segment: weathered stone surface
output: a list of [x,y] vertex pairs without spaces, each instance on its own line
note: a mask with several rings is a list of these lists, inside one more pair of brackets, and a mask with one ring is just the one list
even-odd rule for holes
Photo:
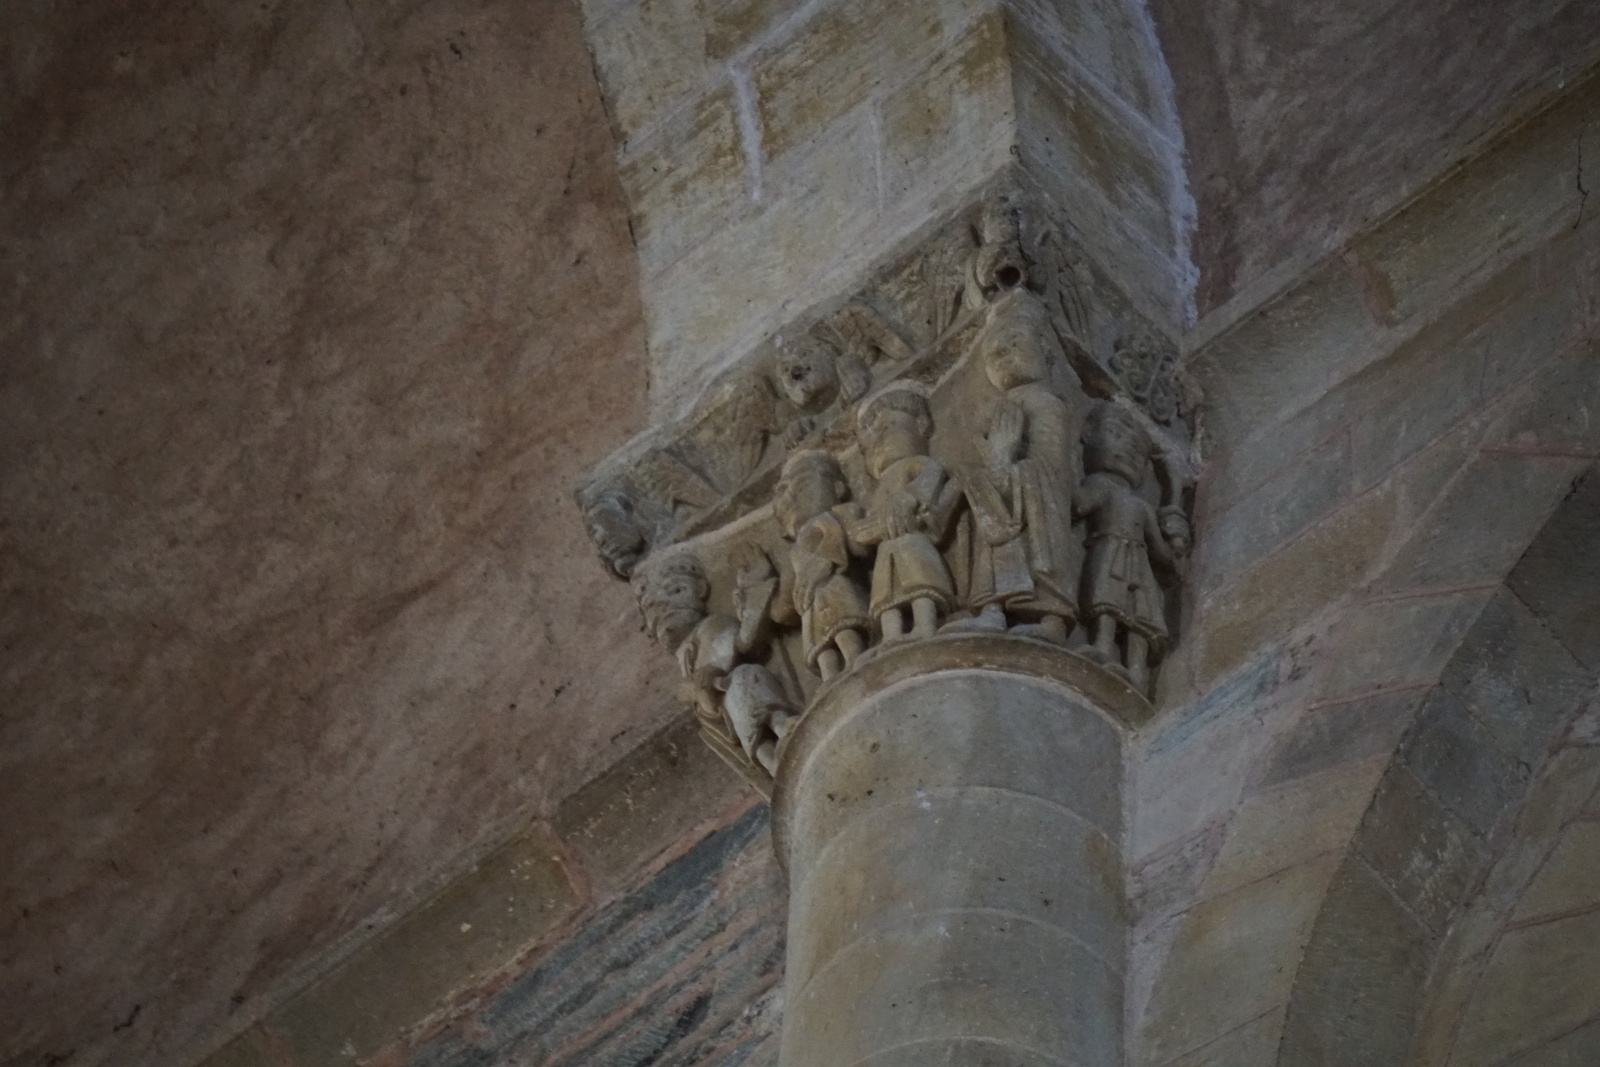
[[1361,579],[1375,569],[1392,534],[1399,501],[1392,485],[1362,495],[1255,565],[1199,607],[1195,632],[1200,648],[1192,684],[1205,686],[1351,591]]
[[624,139],[633,138],[682,98],[696,93],[710,74],[704,47],[704,30],[695,0],[632,0],[606,5],[590,0],[585,0],[587,37],[605,88],[609,109]]
[[1348,612],[1332,629],[1328,639],[1325,669],[1320,673],[1316,693],[1319,700],[1331,700],[1433,681],[1458,647],[1491,595],[1487,592],[1471,591],[1370,601]]
[[641,275],[650,277],[660,273],[710,234],[724,226],[750,204],[753,190],[738,126],[737,103],[730,88],[723,86],[705,94],[687,107],[668,116],[652,134],[624,152],[619,159],[620,174],[629,194]]
[[1226,839],[1202,887],[1203,895],[1214,896],[1327,853],[1343,850],[1366,810],[1387,762],[1386,754],[1262,790],[1244,799],[1228,828]]
[[1556,454],[1589,457],[1600,455],[1600,375],[1595,374],[1595,367],[1600,364],[1600,345],[1590,340],[1580,342],[1540,372],[1531,384],[1528,397],[1499,429],[1500,447],[1522,454]]
[[537,829],[501,848],[361,950],[328,977],[305,990],[268,1018],[268,1029],[294,1056],[298,1067],[341,1067],[353,1058],[364,1059],[403,1036],[406,1031],[449,1005],[451,996],[475,980],[512,962],[573,913],[578,904],[552,838]]
[[577,12],[567,3],[330,4],[290,1],[266,4],[13,6],[0,16],[0,525],[0,856],[0,1062],[68,1057],[73,1064],[183,1064],[289,995],[343,939],[390,921],[416,894],[612,762],[671,711],[623,590],[596,570],[566,486],[644,419],[643,329],[622,189]]
[[1409,725],[1428,690],[1424,687],[1415,687],[1364,696],[1308,709],[1279,743],[1265,765],[1258,785],[1265,787],[1392,751]]
[[1280,731],[1292,720],[1302,696],[1296,675],[1301,674],[1293,652],[1262,657],[1136,737],[1130,762],[1129,857],[1137,865],[1226,820]]
[[773,861],[764,808],[750,811],[726,829],[715,831],[641,887],[598,913],[509,982],[481,993],[471,1011],[451,1028],[409,1049],[401,1061],[409,1067],[497,1067],[528,1063],[562,1067],[639,1063],[678,1067],[711,1063],[767,1067],[775,1062],[779,1005],[769,994],[781,974],[783,935],[781,877]]
[[1340,505],[1349,496],[1349,435],[1339,434],[1236,500],[1226,511],[1208,514],[1205,537],[1200,546],[1197,586],[1202,595],[1228,583],[1264,555],[1278,548]]
[[1544,764],[1579,701],[1594,688],[1594,673],[1581,666],[1514,594],[1502,590],[1489,602],[1441,678],[1441,685],[1459,697],[1465,710],[1490,729],[1499,747],[1530,768]]
[[1524,258],[1488,280],[1399,347],[1394,354],[1322,402],[1325,410],[1353,409],[1362,430],[1352,436],[1352,478],[1357,489],[1378,482],[1396,466],[1478,408],[1497,397],[1568,343],[1580,315],[1576,286],[1542,286],[1532,262]]
[[979,17],[926,69],[886,95],[881,106],[880,192],[886,202],[935,199],[943,188],[971,188],[987,177],[986,170],[1015,143],[1015,118],[1010,82],[1009,40],[1002,15],[996,11]]
[[696,724],[688,718],[648,741],[557,807],[552,827],[577,854],[598,898],[605,900],[630,883],[641,870],[662,851],[697,837],[696,829],[721,820],[755,799],[747,784],[700,741]]
[[1519,903],[1513,917],[1514,922],[1534,922],[1600,905],[1600,822],[1577,822],[1570,825]]
[[1279,1006],[1266,1014],[1248,1022],[1199,1049],[1170,1061],[1161,1067],[1272,1067],[1276,1064],[1286,1008]]
[[1380,275],[1395,301],[1395,315],[1403,317],[1440,306],[1463,280],[1513,249],[1525,246],[1575,218],[1584,195],[1573,175],[1579,159],[1579,143],[1600,118],[1600,91],[1580,85],[1559,105],[1534,119],[1475,160],[1472,166],[1443,181],[1356,245],[1359,256]]
[[[661,415],[681,411],[699,396],[714,374],[781,328],[791,316],[839,293],[868,267],[881,250],[913,227],[894,220],[880,222],[875,134],[866,116],[858,114],[827,129],[826,134],[777,164],[764,166],[761,177],[763,202],[759,209],[739,213],[720,228],[701,237],[688,252],[643,281],[649,296],[649,342],[652,371],[651,406]],[[836,234],[873,235],[841,249]]]
[[1403,762],[1390,767],[1352,846],[1370,870],[1382,879],[1388,892],[1396,898],[1431,931],[1442,932],[1461,900],[1483,857],[1481,837],[1435,798]]
[[1307,980],[1298,983],[1287,1015],[1278,1062],[1283,1067],[1320,1067],[1333,1064],[1360,1064],[1364,1067],[1397,1067],[1403,1063],[1421,998],[1431,944],[1427,934],[1384,887],[1380,879],[1357,858],[1345,862],[1330,890],[1300,970]]
[[1590,472],[1580,481],[1510,574],[1507,584],[1580,662],[1592,670],[1600,670],[1600,602],[1586,592],[1600,582],[1600,561],[1592,551],[1594,531],[1600,528],[1600,472]]
[[1600,1060],[1600,1020],[1596,1020],[1510,1061],[1508,1067],[1585,1067]]
[[880,87],[899,83],[919,71],[964,24],[982,11],[970,0],[935,0],[931,3],[908,0],[866,0],[862,2],[827,4],[793,29],[790,34],[758,54],[752,63],[765,151],[775,159],[818,137],[838,118],[853,109]]
[[[1418,192],[1442,167],[1462,158],[1472,145],[1542,87],[1555,88],[1582,71],[1594,55],[1597,36],[1591,10],[1583,0],[1530,0],[1511,12],[1481,0],[1417,0],[1325,5],[1309,12],[1303,4],[1192,4],[1179,0],[1152,4],[1190,152],[1189,175],[1199,208],[1193,255],[1201,275],[1196,301],[1203,314],[1239,293],[1246,303]],[[1502,180],[1471,202],[1474,210],[1451,235],[1426,229],[1419,213],[1418,232],[1437,246],[1436,259],[1462,247],[1462,256],[1493,254],[1519,225],[1538,226],[1555,188],[1526,206],[1520,198],[1545,187]],[[1569,141],[1569,151],[1548,156],[1551,183],[1564,174],[1570,189],[1578,155]]]
[[1336,856],[1307,863],[1201,903],[1184,916],[1141,1024],[1141,1063],[1162,1064],[1179,1055],[1194,1051],[1265,1013],[1288,999],[1298,960],[1338,861]]
[[1531,776],[1530,768],[1513,757],[1498,744],[1493,734],[1467,710],[1459,697],[1441,690],[1434,694],[1419,717],[1416,731],[1407,741],[1400,756],[1403,762],[1438,799],[1480,836],[1492,830],[1508,805],[1522,794]]
[[265,1037],[259,1029],[251,1028],[202,1061],[198,1067],[278,1067],[277,1057],[270,1051]]
[[1172,331],[1188,322],[1186,263],[1178,246],[1186,205],[1181,184],[1181,147],[1155,131],[1146,121],[1107,98],[1100,86],[1063,63],[1053,43],[1022,22],[1015,25],[1014,71],[1018,136],[1015,148],[1023,165],[1057,202],[1072,205],[1071,227],[1098,261],[1140,307]]
[[1508,573],[1581,472],[1585,459],[1484,453],[1469,462],[1383,576],[1383,586],[1394,589],[1461,586],[1497,581]]
[[[1329,419],[1288,418],[1387,353],[1385,328],[1375,319],[1359,279],[1342,260],[1330,259],[1294,287],[1212,341],[1193,357],[1192,368],[1206,392],[1208,424],[1230,448],[1221,462],[1225,471],[1222,499],[1261,481],[1271,469],[1298,455],[1332,430]],[[1240,447],[1245,439],[1270,427],[1280,440],[1263,448]]]
[[1453,1067],[1490,1067],[1545,1041],[1573,1030],[1600,1014],[1600,955],[1594,948],[1600,941],[1600,912],[1591,912],[1571,918],[1507,932],[1499,941],[1480,981],[1479,994],[1466,1011],[1451,1061]]

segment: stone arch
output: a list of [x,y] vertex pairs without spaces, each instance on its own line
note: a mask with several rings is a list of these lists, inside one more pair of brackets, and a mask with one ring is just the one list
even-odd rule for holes
[[[1600,564],[1592,549],[1600,518],[1600,469],[1591,469],[1547,523],[1462,642],[1397,751],[1327,893],[1296,977],[1276,1062],[1282,1067],[1329,1065],[1460,1067],[1569,1061],[1517,1059],[1540,1041],[1559,1038],[1600,1017],[1600,995],[1578,981],[1579,992],[1535,1003],[1524,993],[1499,1014],[1483,1011],[1483,990],[1506,989],[1552,941],[1551,931],[1527,934],[1544,920],[1557,924],[1556,938],[1587,938],[1582,951],[1543,961],[1552,967],[1596,956],[1594,918],[1600,892],[1570,884],[1600,851],[1600,836],[1591,832],[1600,777],[1596,684],[1600,671]],[[1540,989],[1564,987],[1560,975]]]

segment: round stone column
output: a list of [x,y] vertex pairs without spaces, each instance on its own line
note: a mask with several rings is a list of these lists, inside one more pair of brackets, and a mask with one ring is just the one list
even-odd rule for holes
[[1148,703],[1123,681],[1057,646],[1001,635],[951,635],[884,650],[822,691],[782,751],[774,803],[774,833],[791,884],[782,1067],[1107,1067],[1121,1063],[1126,911],[1120,859],[1123,747],[1126,731],[1150,712]]

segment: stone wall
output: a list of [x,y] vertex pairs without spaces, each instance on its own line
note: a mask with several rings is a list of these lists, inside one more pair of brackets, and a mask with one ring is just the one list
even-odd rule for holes
[[690,0],[584,0],[586,23],[621,144],[618,162],[632,207],[649,328],[652,406],[660,414],[678,414],[714,376],[803,311],[849,291],[929,223],[970,202],[976,191],[1015,158],[1049,178],[1051,193],[1074,205],[1073,231],[1151,312],[1175,326],[1184,315],[1171,294],[1185,291],[1186,199],[1181,171],[1182,141],[1150,19],[1138,3],[1068,5],[980,0],[748,0],[708,4]]
[[1439,698],[1434,687],[1505,595],[1503,583],[1600,450],[1600,225],[1574,169],[1580,143],[1600,126],[1600,89],[1592,77],[1320,266],[1285,294],[1207,340],[1200,336],[1188,365],[1204,384],[1207,472],[1200,485],[1195,592],[1180,653],[1165,669],[1161,705],[1173,710],[1142,738],[1134,769],[1133,886],[1141,917],[1134,950],[1137,1064],[1157,1065],[1382,1062],[1371,1049],[1323,1060],[1281,1035],[1305,948],[1336,876],[1402,736]]
[[552,818],[527,829],[383,933],[322,980],[304,989],[208,1060],[205,1067],[337,1067],[356,1062],[412,1067],[471,1067],[526,1062],[555,1065],[628,1064],[776,1064],[786,894],[771,846],[766,807],[699,739],[692,721],[667,729],[557,807]]
[[576,7],[563,3],[7,4],[0,20],[0,733],[0,1061],[11,1066],[191,1063],[521,826],[633,748],[672,713],[626,593],[598,569],[568,495],[573,479],[644,418],[643,332],[621,191]]

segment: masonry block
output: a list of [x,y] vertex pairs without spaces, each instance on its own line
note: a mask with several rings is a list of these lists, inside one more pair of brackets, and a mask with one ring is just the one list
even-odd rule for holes
[[630,885],[654,858],[698,837],[696,832],[754,802],[755,796],[748,786],[701,741],[697,724],[687,718],[643,744],[621,762],[558,805],[553,821],[554,829],[579,856],[597,897],[605,900]]
[[1202,686],[1232,669],[1343,596],[1380,563],[1396,519],[1397,495],[1392,487],[1366,493],[1260,561],[1237,580],[1199,605],[1195,634],[1203,644],[1196,667],[1196,683]]
[[1383,576],[1382,586],[1389,589],[1439,588],[1496,582],[1509,572],[1568,491],[1587,461],[1571,458],[1489,452],[1474,456],[1420,525]]
[[1429,931],[1443,933],[1483,858],[1482,842],[1472,827],[1449,811],[1403,763],[1389,768],[1354,843],[1355,850],[1386,887]]
[[267,1020],[267,1028],[294,1054],[297,1067],[347,1067],[352,1058],[368,1057],[444,1007],[459,989],[517,958],[573,913],[579,903],[557,856],[559,848],[548,834],[535,828],[507,844],[363,948],[328,977],[304,990]]
[[[1331,259],[1316,268],[1295,287],[1205,345],[1192,359],[1191,366],[1207,397],[1206,423],[1227,456],[1236,451],[1250,460],[1228,458],[1220,492],[1223,499],[1265,477],[1261,464],[1281,463],[1325,437],[1342,421],[1323,418],[1311,423],[1286,417],[1307,408],[1336,385],[1383,357],[1392,348],[1383,325],[1376,320],[1360,279],[1341,260]],[[1289,439],[1268,448],[1253,448],[1243,443],[1248,436],[1271,431]]]
[[835,0],[760,52],[753,61],[764,149],[773,160],[822,135],[838,119],[872,96],[898,85],[925,67],[959,29],[983,10],[975,0]]
[[1526,923],[1600,907],[1600,822],[1574,822],[1567,827],[1554,850],[1518,904],[1512,918],[1515,923]]
[[1367,808],[1387,762],[1386,754],[1274,786],[1245,798],[1228,826],[1226,839],[1201,891],[1208,896],[1219,894],[1322,855],[1344,849]]
[[1206,536],[1200,542],[1196,584],[1202,592],[1212,590],[1238,577],[1245,568],[1327,515],[1349,496],[1348,436],[1342,434],[1311,451],[1235,501],[1226,511],[1209,517],[1205,525]]
[[946,52],[902,86],[889,92],[882,101],[880,118],[882,142],[881,177],[884,198],[893,201],[912,199],[932,200],[942,188],[971,186],[992,174],[1007,160],[1015,132],[1007,33],[1002,15],[993,11],[972,22]]
[[1240,1026],[1199,1049],[1169,1061],[1159,1067],[1275,1067],[1286,1010],[1286,1006],[1278,1006],[1267,1013]]
[[705,47],[705,29],[698,12],[699,0],[626,0],[602,9],[597,0],[590,0],[587,33],[612,116],[625,142],[642,132],[680,101],[700,93],[712,78]]
[[1265,764],[1258,784],[1263,787],[1327,770],[1336,766],[1392,752],[1411,722],[1427,691],[1427,687],[1413,687],[1314,706],[1306,711],[1283,736]]
[[1143,1023],[1142,1063],[1163,1064],[1182,1054],[1195,1051],[1288,1000],[1297,963],[1338,860],[1323,857],[1201,903],[1187,913],[1158,978]]
[[1333,1064],[1396,1067],[1403,1063],[1421,998],[1433,941],[1362,862],[1347,861],[1330,890],[1300,970],[1307,978],[1297,987],[1288,1012],[1278,1062],[1281,1067],[1326,1067]]
[[1464,281],[1576,218],[1583,197],[1576,178],[1582,140],[1600,126],[1600,94],[1590,85],[1574,87],[1558,106],[1538,116],[1456,174],[1439,183],[1355,245],[1359,257],[1383,280],[1397,320],[1431,312],[1447,304]]
[[770,1064],[776,1049],[779,1008],[771,994],[782,973],[784,904],[781,878],[771,848],[766,809],[763,805],[707,836],[636,889],[599,911],[519,974],[482,994],[456,1024],[407,1049],[399,1061],[407,1067],[466,1067],[534,1063],[547,1067],[595,1067],[615,1064],[736,1062]]
[[1588,458],[1600,457],[1600,342],[1588,338],[1576,344],[1539,372],[1521,403],[1497,429],[1494,447],[1522,454],[1552,454]]
[[[856,279],[894,238],[876,226],[878,213],[876,138],[866,115],[858,114],[829,132],[829,136],[763,171],[764,200],[760,210],[739,215],[661,271],[643,280],[650,297],[649,320],[653,405],[659,413],[679,409],[697,397],[714,374],[781,327],[793,315],[844,289],[848,279]],[[848,232],[859,238],[842,252],[836,236]]]
[[1588,591],[1593,589],[1600,560],[1593,551],[1595,531],[1600,528],[1600,470],[1587,473],[1574,487],[1509,575],[1507,584],[1579,662],[1592,670],[1600,670],[1600,605]]
[[1594,689],[1594,673],[1582,666],[1515,594],[1502,590],[1489,602],[1442,677],[1441,686],[1459,698],[1465,710],[1490,731],[1499,747],[1527,767],[1540,767],[1549,757],[1579,704]]
[[648,276],[660,271],[750,203],[752,191],[731,88],[722,84],[671,115],[622,154],[619,163],[624,186],[630,198],[641,273]]
[[1160,84],[1163,61],[1152,23],[1141,7],[1116,0],[1078,0],[1069,4],[1048,0],[1005,0],[1004,10],[1062,57],[1062,65],[1079,67],[1108,89],[1121,104],[1158,127],[1172,119],[1170,101],[1165,99]]
[[1478,985],[1487,994],[1475,998],[1464,1017],[1451,1062],[1462,1067],[1492,1067],[1549,1040],[1570,1033],[1600,1014],[1600,955],[1593,946],[1600,943],[1600,912],[1593,911],[1570,918],[1507,932],[1499,941]]
[[1433,682],[1453,654],[1490,596],[1486,591],[1473,591],[1372,601],[1351,608],[1330,631],[1325,654],[1325,664],[1315,690],[1317,700],[1333,700],[1371,692]]

